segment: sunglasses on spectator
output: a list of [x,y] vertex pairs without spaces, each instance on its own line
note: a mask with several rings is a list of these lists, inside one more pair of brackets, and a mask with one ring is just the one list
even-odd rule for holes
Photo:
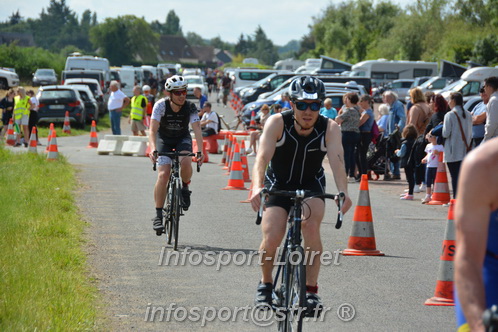
[[185,90],[173,90],[172,93],[177,96],[186,95],[187,93],[187,91]]
[[308,108],[309,107],[311,111],[313,111],[315,112],[320,110],[321,106],[321,102],[312,102],[308,103],[303,101],[296,101],[295,104],[297,109],[301,111],[306,111]]

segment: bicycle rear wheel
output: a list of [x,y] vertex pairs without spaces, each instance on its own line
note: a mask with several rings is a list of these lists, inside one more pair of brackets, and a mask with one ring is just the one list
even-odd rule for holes
[[306,275],[304,263],[304,249],[299,245],[295,250],[288,253],[284,274],[285,286],[285,290],[283,294],[284,305],[286,312],[285,320],[282,321],[282,331],[287,332],[302,332],[302,325],[306,310]]
[[174,249],[176,252],[178,244],[179,228],[179,221],[181,213],[181,187],[177,184],[176,184],[174,189],[175,193],[174,195],[173,216],[172,220],[174,237]]

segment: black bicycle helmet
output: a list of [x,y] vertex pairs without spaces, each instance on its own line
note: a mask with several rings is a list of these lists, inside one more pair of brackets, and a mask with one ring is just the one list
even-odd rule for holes
[[325,100],[325,89],[324,85],[322,81],[314,77],[310,76],[302,76],[297,78],[292,81],[289,87],[289,92],[291,100],[299,100],[310,99]]
[[166,80],[165,86],[165,90],[168,91],[179,90],[186,89],[188,85],[186,79],[185,81],[184,77],[178,75],[174,75]]

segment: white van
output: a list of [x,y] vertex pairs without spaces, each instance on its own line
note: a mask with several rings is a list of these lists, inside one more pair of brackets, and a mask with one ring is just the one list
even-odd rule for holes
[[253,69],[248,68],[244,69],[238,68],[234,70],[233,75],[231,75],[232,80],[233,88],[234,89],[248,85],[260,80],[268,76],[273,73],[278,72],[277,70],[271,70],[261,69],[251,68]]
[[125,95],[131,98],[133,95],[133,88],[135,84],[135,69],[132,67],[122,67],[116,69],[120,72],[121,84],[122,85],[121,89]]
[[273,68],[277,70],[288,70],[293,71],[297,70],[300,66],[304,65],[304,61],[298,60],[296,60],[292,58],[287,58],[289,59],[280,60],[275,63]]
[[110,67],[108,59],[99,57],[89,56],[68,56],[66,60],[65,71],[76,70],[101,70],[104,74],[105,86],[108,86],[111,80],[110,75]]
[[380,59],[378,60],[369,60],[360,62],[352,66],[350,76],[353,77],[369,77],[375,85],[379,85],[385,82],[401,79],[415,79],[416,77],[429,76],[437,76],[438,64],[435,62],[413,61],[391,61],[384,59]]
[[484,85],[484,79],[494,76],[498,76],[498,66],[494,67],[476,67],[469,69],[463,73],[460,79],[444,88],[441,92],[444,98],[448,98],[451,92],[460,92],[463,96],[465,102],[466,102],[473,97],[479,96],[479,92],[480,88]]

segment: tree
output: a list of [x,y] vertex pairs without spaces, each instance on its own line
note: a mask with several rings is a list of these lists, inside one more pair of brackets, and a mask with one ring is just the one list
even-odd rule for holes
[[194,32],[188,32],[185,37],[188,43],[192,46],[202,46],[206,45],[205,41],[204,40],[201,36]]
[[267,38],[266,34],[262,28],[259,24],[255,31],[254,40],[254,47],[250,49],[249,55],[258,59],[262,63],[269,65],[273,65],[279,58],[277,50],[272,41]]
[[182,30],[180,24],[180,19],[176,14],[174,10],[170,10],[166,18],[166,21],[164,27],[164,34],[169,35],[183,35]]
[[90,31],[90,38],[94,46],[100,49],[100,53],[110,61],[114,65],[118,65],[128,64],[137,59],[141,61],[156,61],[156,57],[159,41],[159,36],[153,32],[149,24],[142,19],[131,15],[114,18],[107,18],[105,22],[93,27]]
[[18,12],[12,13],[12,14],[8,19],[10,25],[15,25],[21,23],[23,21],[23,17],[20,14],[19,10],[16,11]]
[[498,36],[495,34],[490,34],[484,38],[477,41],[474,48],[472,52],[472,60],[486,66],[493,66],[498,64]]

